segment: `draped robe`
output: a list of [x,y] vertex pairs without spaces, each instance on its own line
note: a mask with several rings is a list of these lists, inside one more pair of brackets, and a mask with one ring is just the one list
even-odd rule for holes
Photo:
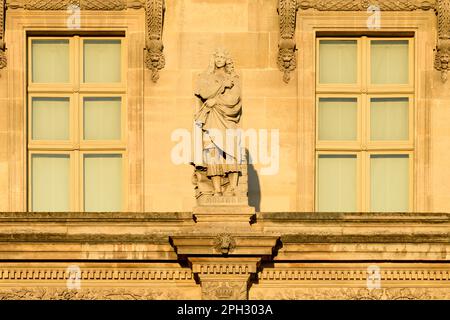
[[[202,139],[203,155],[201,158],[201,163],[194,163],[198,167],[206,167],[208,176],[223,176],[230,172],[239,172],[238,166],[241,162],[241,141],[240,132],[238,129],[242,111],[241,94],[241,87],[239,82],[239,78],[236,74],[220,73],[202,73],[197,80],[197,86],[195,94],[201,101],[201,106],[194,118],[196,123],[196,128],[201,129]],[[217,103],[211,107],[206,106],[206,102],[213,98]],[[225,86],[230,79],[233,84],[230,86]]]

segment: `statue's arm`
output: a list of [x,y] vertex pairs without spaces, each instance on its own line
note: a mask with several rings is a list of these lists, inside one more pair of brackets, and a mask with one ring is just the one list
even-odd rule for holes
[[221,100],[223,104],[233,106],[237,104],[241,101],[241,85],[239,79],[237,77],[233,79],[233,86],[229,89],[231,90],[227,90],[226,94],[222,95]]
[[200,77],[197,81],[195,93],[195,95],[203,101],[205,101],[209,99],[211,99],[217,96],[221,88],[221,84],[205,77]]

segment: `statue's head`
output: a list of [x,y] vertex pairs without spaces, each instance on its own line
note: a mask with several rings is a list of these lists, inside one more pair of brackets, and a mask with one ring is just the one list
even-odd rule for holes
[[222,49],[218,49],[214,54],[214,60],[216,69],[217,68],[222,68],[226,66],[226,63],[228,59],[228,55],[226,51]]
[[224,68],[227,73],[233,73],[234,71],[234,67],[233,60],[232,60],[228,51],[222,48],[217,48],[211,57],[210,65],[209,66],[207,72],[208,73],[212,74],[215,70],[219,69]]

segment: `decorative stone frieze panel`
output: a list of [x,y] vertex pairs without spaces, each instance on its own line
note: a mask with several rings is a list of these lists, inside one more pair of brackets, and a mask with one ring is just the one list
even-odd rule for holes
[[183,288],[133,288],[135,287],[105,289],[106,288],[90,288],[78,290],[62,288],[31,287],[23,288],[8,289],[0,288],[0,300],[175,300],[194,299],[197,297],[193,297]]
[[356,288],[300,288],[296,289],[276,288],[270,288],[270,290],[263,288],[255,289],[250,296],[250,300],[339,300],[423,300],[446,299],[450,299],[450,292],[449,288],[384,288],[378,289]]

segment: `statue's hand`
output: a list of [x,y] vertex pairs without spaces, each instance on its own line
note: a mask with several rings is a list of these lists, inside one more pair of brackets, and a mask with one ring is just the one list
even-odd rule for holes
[[226,81],[225,79],[224,86],[224,87],[231,88],[234,86],[234,81],[233,83],[232,79],[227,79]]
[[216,105],[216,101],[213,97],[212,99],[208,99],[205,103],[206,106],[209,107],[214,107],[212,106]]

